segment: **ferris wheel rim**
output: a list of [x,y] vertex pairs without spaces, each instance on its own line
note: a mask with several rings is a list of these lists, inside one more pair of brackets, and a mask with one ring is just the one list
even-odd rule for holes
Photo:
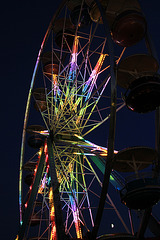
[[[41,48],[39,52],[36,65],[34,71],[32,78],[31,84],[30,88],[29,93],[27,104],[25,116],[24,126],[23,131],[23,135],[22,139],[23,139],[22,143],[21,152],[21,156],[23,155],[25,140],[26,128],[28,117],[30,104],[32,91],[33,90],[34,80],[35,82],[36,72],[37,72],[40,59],[41,54],[43,50],[44,44],[45,46],[45,42],[47,39],[47,37],[51,29],[52,28],[50,28],[52,24],[49,25],[49,30],[47,30],[44,40],[43,41],[43,45],[42,43]],[[23,159],[23,157],[21,157],[21,164],[20,171],[22,171]],[[63,1],[63,6],[64,6],[67,1]],[[114,68],[112,64],[112,70],[113,72],[113,68]],[[51,22],[53,23],[53,18]],[[57,17],[54,15],[55,16],[54,19]],[[114,103],[113,106],[114,107],[115,107]]]

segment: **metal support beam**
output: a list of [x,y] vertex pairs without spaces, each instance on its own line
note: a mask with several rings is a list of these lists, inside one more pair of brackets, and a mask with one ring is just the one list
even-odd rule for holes
[[[160,107],[158,107],[155,112],[155,149],[157,150],[159,157],[160,155]],[[155,48],[150,34],[148,30],[145,38],[146,46],[148,50],[149,54],[151,54],[157,61],[159,65],[159,61],[157,53]],[[160,170],[160,164],[158,160],[158,173]],[[160,68],[158,71],[159,75],[160,73]]]
[[57,177],[56,168],[54,158],[53,150],[53,146],[50,136],[47,141],[48,151],[49,163],[50,169],[51,181],[51,185],[53,189],[53,200],[55,211],[55,219],[56,225],[57,239],[60,240],[65,240],[66,238],[63,222],[63,219],[61,205],[60,200],[59,187],[59,183]]
[[149,220],[151,215],[152,207],[147,209],[144,211],[144,212],[141,222],[137,235],[137,239],[142,240],[144,237],[145,232],[148,225]]
[[98,7],[102,17],[105,34],[107,38],[107,42],[109,53],[110,66],[111,84],[111,100],[110,121],[109,135],[108,142],[108,155],[105,167],[105,171],[104,176],[101,193],[99,204],[95,220],[95,224],[92,231],[91,236],[92,236],[91,240],[96,239],[100,224],[103,213],[106,198],[109,184],[110,176],[113,166],[114,146],[115,136],[116,116],[116,87],[115,66],[114,51],[112,38],[111,37],[110,31],[106,17],[105,11],[101,4],[99,0],[95,0],[96,3]]
[[32,213],[34,202],[35,201],[38,190],[38,189],[42,175],[43,171],[44,164],[45,160],[45,157],[44,150],[41,155],[41,157],[38,166],[34,182],[32,188],[31,194],[29,199],[27,208],[24,213],[23,220],[23,222],[20,228],[19,232],[19,236],[18,240],[23,240],[23,239],[27,225],[29,221],[30,217]]
[[154,235],[159,237],[160,240],[160,223],[151,215],[149,219],[148,226],[150,230]]

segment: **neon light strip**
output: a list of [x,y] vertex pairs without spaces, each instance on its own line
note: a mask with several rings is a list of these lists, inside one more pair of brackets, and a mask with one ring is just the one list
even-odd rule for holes
[[[79,97],[76,102],[75,104],[77,107],[79,103],[83,97],[85,97],[85,101],[87,101],[87,100],[90,96],[92,92],[94,86],[98,77],[98,74],[101,68],[104,61],[106,55],[105,54],[101,54],[97,63],[94,69],[93,69],[91,74],[89,78],[86,82],[84,87],[82,91],[82,96]],[[84,95],[86,92],[89,86],[90,85],[91,85],[88,91],[88,92],[87,96],[84,96]],[[84,114],[83,113],[82,111],[80,115]]]
[[68,79],[69,83],[67,87],[66,95],[66,99],[67,99],[69,94],[70,88],[70,82],[74,82],[75,78],[76,80],[77,63],[77,59],[78,45],[78,38],[79,37],[75,36],[75,39],[73,47],[71,59],[70,66],[69,74]]
[[72,195],[69,196],[71,204],[71,205],[73,216],[75,226],[77,238],[80,239],[82,239],[82,234],[80,226],[79,213],[79,211],[76,205],[75,199],[74,199]]
[[55,219],[55,211],[53,201],[53,191],[51,186],[49,193],[49,201],[50,215],[51,227],[51,231],[50,240],[57,240],[56,228]]
[[[76,134],[74,134],[76,137],[88,144],[89,145],[78,144],[78,146],[87,147],[92,147],[92,151],[97,151],[95,150],[100,151],[101,151],[105,153],[109,152],[108,151],[107,148],[99,146],[87,140],[86,140],[82,137]],[[118,153],[118,151],[114,150],[114,153]]]
[[[109,82],[111,77],[108,77],[108,78],[101,91],[98,98],[97,99],[94,104],[85,122],[83,125],[83,127],[85,127],[90,119],[91,116],[94,110],[98,103],[98,102],[100,99],[105,89],[108,84],[108,82]],[[101,122],[103,120],[101,116],[99,110],[98,112],[101,118]]]
[[98,74],[100,70],[105,59],[106,54],[105,56],[105,54],[101,54],[97,63],[94,69],[91,74],[90,79],[89,77],[89,82],[91,82],[90,89],[89,87],[88,93],[85,100],[86,102],[87,100],[90,96],[92,92],[94,86],[98,77]]
[[[87,95],[85,97],[85,102],[90,98],[91,94],[96,83],[98,77],[98,73],[99,73],[104,61],[106,56],[105,54],[101,54],[96,65],[91,74],[88,80],[85,85],[84,90],[83,88],[82,92],[84,95],[87,90]],[[79,114],[78,118],[76,122],[78,124],[79,120],[80,122],[81,117],[85,115],[85,110],[86,112],[87,107],[83,108],[82,108]],[[81,96],[80,98],[78,98],[75,104],[76,104],[76,106],[78,105],[82,98]],[[89,90],[88,88],[89,86]]]
[[72,194],[69,194],[70,201],[71,205],[72,212],[75,226],[77,238],[83,239],[82,238],[82,233],[80,225],[79,212],[79,210],[77,206],[78,205],[77,200],[75,188],[75,183],[74,179],[73,168],[74,168],[72,163],[69,164],[69,169],[71,182],[72,190]]

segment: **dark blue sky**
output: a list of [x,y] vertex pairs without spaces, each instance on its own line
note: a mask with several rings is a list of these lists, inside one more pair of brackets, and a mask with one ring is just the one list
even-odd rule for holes
[[[1,114],[1,151],[0,198],[0,217],[1,221],[0,228],[0,239],[7,240],[15,239],[18,229],[18,185],[19,165],[21,138],[25,108],[28,92],[36,58],[44,35],[52,16],[56,9],[58,1],[48,0],[44,1],[40,0],[26,1],[21,1],[17,0],[16,2],[12,1],[3,2],[3,6],[1,6],[0,22],[1,30],[1,42],[0,46],[1,64],[0,78],[1,84],[0,104]],[[133,117],[131,113],[126,118],[121,118],[117,124],[117,139],[121,139],[117,141],[118,150],[127,146],[140,145],[148,145],[154,147],[154,113],[145,115],[145,124],[144,121],[144,116],[137,116],[136,120],[133,121]],[[159,58],[160,56],[160,13],[160,3],[157,1],[141,0],[142,7],[148,23],[149,30],[153,39]],[[142,134],[139,136],[132,132],[132,129],[143,129]]]

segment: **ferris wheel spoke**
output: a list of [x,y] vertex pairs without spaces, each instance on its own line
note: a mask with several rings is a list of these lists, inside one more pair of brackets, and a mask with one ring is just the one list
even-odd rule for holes
[[[73,114],[74,115],[68,118],[70,119],[68,119],[63,127],[59,129],[58,133],[62,131],[67,125],[68,123],[69,125],[69,123],[80,111],[84,109],[86,105],[92,97],[96,94],[98,89],[100,89],[107,80],[106,78],[98,87],[97,90],[94,91],[88,100],[83,103],[82,107],[78,110],[77,109],[77,113]],[[106,121],[109,117],[108,117],[104,120]]]
[[[101,125],[110,118],[110,114],[105,118],[101,121],[101,122],[97,124],[88,131],[83,134],[83,138],[85,136],[95,129]],[[116,112],[120,111],[125,105],[125,103],[123,103],[120,105],[121,106],[117,108]]]
[[[87,118],[87,119],[83,125],[85,127],[91,116],[95,108],[99,108],[97,106],[98,102],[100,99],[100,98],[102,95],[110,79],[110,76],[104,85],[101,91],[101,92],[98,97],[94,102],[94,104]],[[100,114],[100,120],[102,121],[103,120]],[[100,111],[98,110],[99,115],[100,113]]]

